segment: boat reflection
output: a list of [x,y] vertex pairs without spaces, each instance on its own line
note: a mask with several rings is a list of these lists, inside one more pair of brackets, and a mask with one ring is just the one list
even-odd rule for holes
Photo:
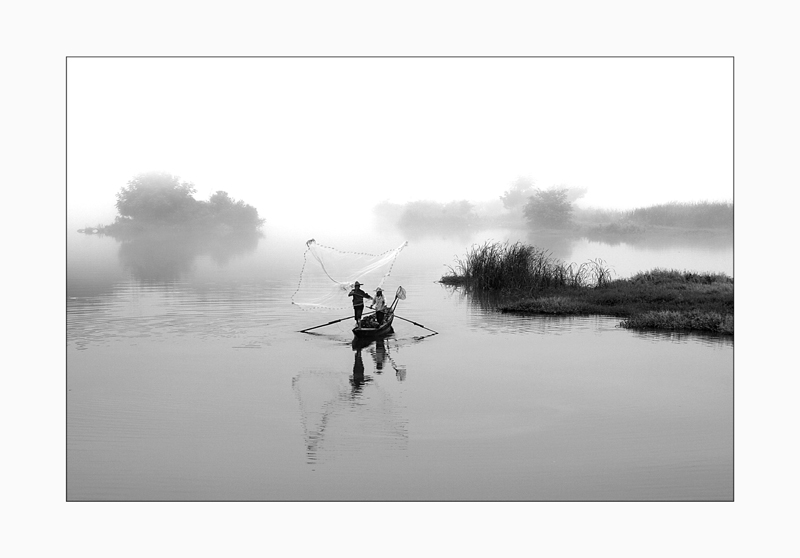
[[[338,370],[309,370],[298,373],[292,380],[292,387],[300,408],[304,438],[307,464],[312,465],[347,454],[381,451],[405,451],[407,443],[407,419],[403,416],[402,409],[395,401],[401,394],[399,384],[406,379],[406,369],[395,362],[390,353],[389,340],[384,338],[352,343],[353,361],[351,374]],[[382,373],[390,367],[395,370],[396,381],[385,382],[388,375]]]
[[361,349],[356,349],[353,368],[353,373],[349,380],[352,387],[350,397],[354,399],[361,396],[364,385],[372,381],[371,377],[365,375],[363,360],[361,354]]
[[[406,377],[406,370],[404,366],[398,365],[390,354],[389,343],[394,338],[393,334],[375,339],[355,338],[351,344],[353,349],[356,353],[356,360],[360,359],[360,350],[367,349],[373,359],[375,367],[375,372],[378,376],[383,373],[387,361],[395,371],[395,374],[398,381],[405,381]],[[419,339],[414,338],[415,342]]]

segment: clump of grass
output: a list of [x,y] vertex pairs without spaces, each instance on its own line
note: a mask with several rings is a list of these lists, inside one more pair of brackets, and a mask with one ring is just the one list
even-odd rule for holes
[[733,285],[733,279],[722,273],[718,273],[683,271],[672,269],[655,268],[651,270],[637,273],[630,278],[630,282],[637,283],[662,284],[675,283],[710,284],[716,283],[729,284]]
[[[621,325],[628,328],[680,330],[694,330],[733,335],[734,291],[733,278],[721,273],[704,273],[659,269],[638,273],[631,278],[611,280],[595,288],[565,289],[550,289],[544,290],[529,298],[523,297],[513,302],[500,305],[499,310],[506,312],[549,314],[596,314],[617,316],[626,318]],[[570,302],[561,302],[560,297],[567,298]]]
[[562,315],[585,314],[591,313],[591,309],[582,301],[572,298],[564,296],[547,296],[531,298],[525,300],[517,306],[517,311],[530,313]]
[[733,334],[733,315],[716,312],[690,311],[686,312],[680,311],[660,310],[662,311],[648,311],[631,317],[621,322],[620,326],[625,328],[648,329],[686,330],[695,330],[726,334]]
[[552,256],[548,251],[518,242],[513,244],[488,241],[482,245],[473,245],[467,252],[464,258],[457,258],[455,267],[450,267],[450,274],[442,277],[441,282],[448,284],[464,285],[475,290],[530,290],[554,288],[585,287],[608,283],[611,272],[602,260],[595,260],[579,265],[566,263]]

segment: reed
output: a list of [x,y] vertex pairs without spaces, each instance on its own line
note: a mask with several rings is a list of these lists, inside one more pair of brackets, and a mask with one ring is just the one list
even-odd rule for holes
[[474,245],[468,250],[463,258],[457,258],[454,267],[450,267],[450,273],[441,278],[442,283],[461,285],[480,291],[501,290],[536,290],[552,288],[571,288],[603,285],[609,281],[611,272],[603,260],[597,259],[578,265],[574,263],[568,264],[552,256],[550,252],[536,247],[518,242],[512,244],[486,241],[483,245]]

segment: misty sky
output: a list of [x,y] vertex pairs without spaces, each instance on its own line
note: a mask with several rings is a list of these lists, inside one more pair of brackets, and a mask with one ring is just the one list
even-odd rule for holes
[[167,171],[195,184],[199,200],[220,189],[255,206],[270,224],[289,224],[309,231],[353,221],[380,200],[495,200],[519,176],[531,177],[540,188],[557,184],[588,189],[582,206],[628,208],[670,201],[733,200],[732,62],[729,58],[477,59],[311,59],[71,58],[68,63],[68,218],[70,226],[112,222],[116,192],[135,174],[151,170]]

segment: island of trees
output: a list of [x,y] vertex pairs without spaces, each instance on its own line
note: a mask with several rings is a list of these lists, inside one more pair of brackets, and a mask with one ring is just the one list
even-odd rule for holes
[[116,206],[118,214],[113,224],[89,230],[85,229],[80,232],[93,232],[118,237],[134,236],[139,233],[179,231],[197,234],[223,235],[234,233],[252,233],[258,231],[265,221],[259,217],[257,209],[241,201],[234,200],[227,192],[220,190],[211,195],[207,202],[194,199],[196,189],[192,183],[181,181],[179,177],[163,172],[150,172],[136,175],[117,194]]

